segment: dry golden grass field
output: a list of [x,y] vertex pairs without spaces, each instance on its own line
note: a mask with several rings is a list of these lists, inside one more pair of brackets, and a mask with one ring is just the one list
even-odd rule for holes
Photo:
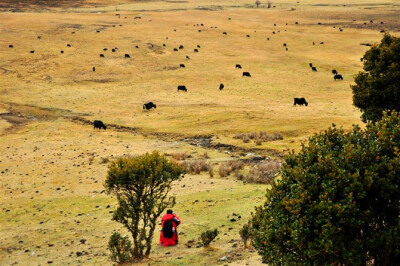
[[[345,128],[361,123],[359,111],[353,107],[350,85],[355,74],[363,68],[360,59],[368,47],[361,44],[373,44],[381,39],[383,29],[398,37],[400,29],[400,2],[393,0],[337,0],[273,1],[270,9],[263,0],[259,8],[254,7],[254,1],[232,0],[142,1],[116,0],[0,0],[0,265],[90,265],[112,265],[106,243],[113,230],[123,230],[118,223],[110,220],[117,201],[105,194],[103,186],[109,161],[124,155],[137,155],[156,150],[172,155],[186,154],[185,162],[201,159],[212,165],[215,173],[186,174],[181,182],[174,184],[173,194],[178,198],[174,210],[182,219],[180,245],[170,248],[158,248],[156,236],[151,256],[142,265],[257,265],[262,263],[253,249],[245,249],[237,232],[248,220],[255,206],[262,204],[267,185],[242,182],[236,176],[221,177],[217,169],[226,161],[239,160],[246,164],[241,174],[247,173],[255,159],[266,158],[257,164],[280,159],[287,149],[298,150],[307,137],[334,123]],[[190,247],[191,240],[197,241],[201,231],[218,228],[221,233],[209,249]],[[235,137],[239,134],[261,132],[283,136],[276,140],[257,143],[253,139],[246,143]],[[94,130],[90,123],[97,118],[109,126],[106,131]],[[305,97],[309,106],[293,106],[293,97]],[[156,110],[142,111],[142,104],[150,100],[158,106]],[[344,77],[343,81],[334,81],[331,69],[335,69]],[[233,212],[243,217],[235,222],[230,222]],[[185,85],[188,92],[177,92],[177,85]],[[242,77],[242,71],[250,71],[251,77]],[[317,73],[311,70],[309,63],[317,67]],[[226,86],[219,91],[220,82]],[[184,49],[173,50],[182,44]],[[235,69],[237,63],[243,69]]]

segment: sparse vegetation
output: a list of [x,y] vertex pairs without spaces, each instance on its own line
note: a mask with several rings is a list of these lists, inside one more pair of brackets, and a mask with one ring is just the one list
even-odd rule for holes
[[126,262],[132,259],[132,249],[131,247],[132,245],[128,237],[129,236],[121,236],[118,232],[114,232],[111,236],[108,245],[108,249],[110,250],[111,254],[111,260],[115,262],[122,263]]
[[184,160],[188,158],[191,158],[191,155],[186,154],[188,153],[182,152],[178,152],[176,153],[172,153],[171,155],[173,159],[179,161]]
[[204,247],[208,247],[213,240],[218,236],[219,232],[217,229],[213,229],[215,230],[208,230],[204,232],[201,234],[200,239],[201,242]]
[[281,164],[280,162],[275,160],[271,160],[266,162],[254,164],[250,167],[249,172],[247,175],[242,175],[241,174],[240,179],[249,183],[268,184],[272,181],[273,181],[275,177],[279,174],[281,168]]
[[199,174],[202,172],[208,172],[212,171],[212,166],[210,162],[204,159],[195,159],[197,160],[185,161],[180,164],[183,168],[185,172],[185,173],[194,174]]
[[218,171],[220,177],[225,177],[229,176],[232,172],[237,172],[243,169],[245,165],[244,162],[237,160],[235,161],[231,161],[225,162],[220,164]]
[[247,248],[247,244],[249,240],[250,240],[252,236],[250,235],[252,234],[251,231],[252,229],[251,224],[252,223],[248,222],[240,229],[239,234],[244,244],[244,247]]
[[113,215],[113,220],[122,223],[131,234],[133,241],[133,247],[131,252],[134,259],[140,259],[144,256],[149,256],[150,254],[155,227],[157,218],[162,214],[167,207],[174,207],[176,198],[168,196],[171,189],[171,182],[181,179],[182,169],[176,163],[168,161],[166,157],[155,151],[153,153],[140,156],[121,158],[111,164],[108,171],[107,178],[104,185],[108,194],[116,196],[118,203],[118,207]]
[[272,141],[281,140],[283,139],[283,135],[281,133],[277,132],[270,134],[264,131],[260,131],[259,133],[254,132],[250,133],[244,133],[238,134],[233,137],[236,139],[243,139],[241,140],[245,143],[249,143],[251,139],[252,141],[253,139],[256,144],[257,145],[262,145],[263,142],[268,142]]

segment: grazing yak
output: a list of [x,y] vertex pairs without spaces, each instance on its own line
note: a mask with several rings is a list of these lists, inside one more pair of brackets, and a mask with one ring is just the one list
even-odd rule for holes
[[185,46],[181,45],[180,44],[179,49],[184,49],[184,47]]
[[13,45],[9,45],[9,48],[14,48],[14,46]]
[[197,45],[197,48],[201,48],[201,46],[199,45]]
[[107,51],[108,49],[109,48],[104,48],[103,51]]
[[311,64],[310,62],[309,65],[312,69],[313,65],[312,62]]
[[92,71],[95,72],[96,70],[96,68],[94,67],[92,67]]
[[235,68],[239,69],[243,69],[242,68],[240,64],[236,64],[236,67]]
[[143,110],[149,110],[153,108],[157,109],[156,108],[156,105],[152,102],[148,102],[144,104],[143,105]]
[[104,58],[105,57],[104,54],[100,54],[100,57]]
[[183,91],[187,92],[187,89],[185,85],[179,85],[177,88],[178,91]]
[[180,68],[185,68],[185,65],[184,64],[180,64]]
[[36,52],[33,50],[31,50],[30,53],[34,54]]
[[115,50],[113,47],[112,52],[116,52],[116,48]]
[[312,71],[317,72],[317,68],[316,67],[312,67]]
[[242,76],[245,77],[246,76],[247,77],[251,77],[251,74],[248,72],[243,72]]
[[178,51],[178,49],[176,48],[174,48],[173,51]]
[[191,58],[187,55],[186,54],[186,59],[190,60],[189,59]]
[[67,44],[67,47],[71,47],[71,44]]
[[125,54],[125,58],[130,58],[130,55],[129,54]]
[[308,106],[308,102],[304,99],[306,98],[294,98],[294,105],[301,105],[301,106],[303,105]]
[[227,35],[227,32],[223,32],[223,35]]
[[223,90],[224,88],[224,84],[222,82],[219,87],[219,90]]
[[62,54],[65,52],[62,50],[59,52]]
[[336,74],[335,76],[334,74],[334,78],[335,82],[337,80],[343,80],[343,79],[342,75],[338,74]]
[[199,52],[198,49],[194,49],[194,52]]
[[338,74],[337,70],[333,69],[332,72],[332,74],[337,75]]
[[106,126],[104,124],[101,120],[94,120],[94,129],[101,129],[99,130],[103,129],[106,130]]

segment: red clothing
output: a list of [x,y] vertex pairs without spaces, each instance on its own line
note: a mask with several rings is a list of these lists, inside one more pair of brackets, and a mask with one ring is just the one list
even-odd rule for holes
[[177,226],[181,223],[180,218],[173,214],[167,214],[162,217],[162,228],[164,227],[164,223],[168,220],[170,220],[172,219],[174,234],[171,238],[167,238],[163,236],[163,232],[161,230],[160,235],[159,244],[164,246],[165,247],[169,246],[173,246],[177,244],[178,242],[178,237]]

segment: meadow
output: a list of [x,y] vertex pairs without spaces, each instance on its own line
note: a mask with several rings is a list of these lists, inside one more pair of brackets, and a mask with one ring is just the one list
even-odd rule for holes
[[[244,249],[238,230],[246,223],[255,207],[263,203],[267,185],[245,183],[234,176],[220,177],[218,168],[223,162],[240,161],[246,162],[245,173],[255,161],[260,164],[273,160],[281,160],[287,150],[298,151],[309,136],[334,124],[347,129],[353,124],[361,124],[360,113],[352,104],[351,86],[355,74],[362,70],[361,58],[369,45],[380,41],[384,29],[397,36],[400,30],[399,1],[365,0],[347,1],[273,1],[270,9],[265,1],[256,9],[253,2],[216,0],[189,1],[116,1],[94,0],[20,1],[0,0],[0,265],[43,265],[112,264],[107,247],[108,238],[115,229],[125,232],[118,223],[110,220],[117,200],[105,194],[103,185],[109,162],[120,156],[142,154],[156,149],[172,157],[179,152],[187,154],[185,161],[206,160],[215,170],[212,178],[209,173],[189,174],[174,185],[173,194],[178,198],[174,210],[182,220],[180,245],[170,248],[157,247],[158,234],[155,236],[153,253],[142,265],[253,265],[262,264],[254,249]],[[260,132],[270,134],[279,133],[284,138],[259,144],[252,140],[246,143],[236,135]],[[221,233],[209,249],[196,247],[200,232],[217,227]],[[102,120],[108,127],[106,131],[93,130],[92,120]],[[294,97],[306,97],[309,106],[293,106]],[[149,100],[157,104],[157,109],[142,111],[142,105]],[[343,75],[344,81],[333,80],[332,68]],[[177,85],[186,85],[188,92],[177,92]],[[241,215],[241,219],[231,223],[233,213]],[[251,77],[242,77],[242,71],[250,71]],[[310,71],[309,62],[316,66],[317,72]],[[219,91],[220,82],[226,86]],[[185,48],[175,51],[181,44]],[[235,69],[237,63],[243,69]]]

